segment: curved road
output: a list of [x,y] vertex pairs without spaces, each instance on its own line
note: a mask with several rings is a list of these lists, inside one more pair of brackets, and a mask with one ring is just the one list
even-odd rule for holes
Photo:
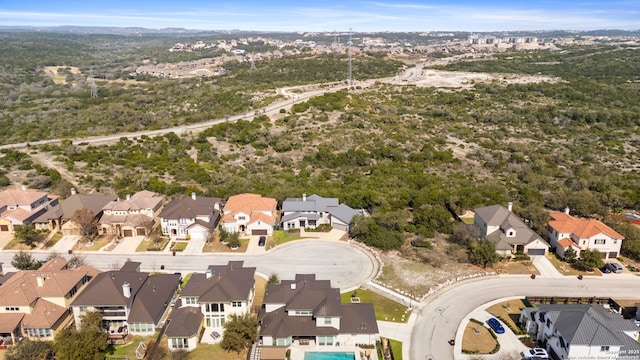
[[640,298],[640,292],[639,279],[631,277],[585,277],[584,281],[573,277],[567,277],[562,279],[544,278],[538,277],[534,280],[526,276],[520,276],[512,275],[487,278],[480,278],[455,284],[427,298],[418,312],[416,321],[411,337],[409,353],[411,360],[422,360],[431,358],[435,360],[451,360],[455,359],[453,347],[449,345],[447,341],[458,336],[456,343],[456,350],[460,351],[461,335],[456,333],[464,317],[475,309],[491,301],[505,297],[522,296],[540,296],[609,297],[625,299]]
[[[278,247],[262,255],[224,254],[205,253],[196,255],[178,254],[174,257],[169,253],[145,253],[126,255],[103,252],[76,252],[86,258],[87,263],[101,270],[109,270],[118,269],[128,259],[142,263],[141,267],[142,271],[159,271],[163,264],[166,272],[204,272],[209,265],[222,265],[231,260],[243,260],[246,266],[255,266],[259,272],[267,276],[275,272],[282,279],[292,279],[296,273],[315,274],[318,279],[331,280],[332,287],[337,287],[343,290],[359,286],[374,276],[377,269],[370,257],[357,247],[344,242],[326,241],[296,241]],[[4,272],[12,270],[11,261],[16,251],[0,251],[0,262],[4,262]],[[48,252],[33,250],[32,255],[38,259],[46,259]]]

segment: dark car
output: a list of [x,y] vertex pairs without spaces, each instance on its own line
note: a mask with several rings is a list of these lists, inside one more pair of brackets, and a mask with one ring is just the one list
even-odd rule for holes
[[607,263],[606,263],[603,269],[603,272],[608,273],[621,273],[624,271],[623,270],[622,266],[617,263],[613,262],[609,262]]
[[487,320],[487,323],[495,333],[499,334],[503,334],[505,331],[503,327],[500,323],[496,318],[489,318],[491,319]]
[[265,246],[266,242],[266,236],[260,236],[259,239],[258,245],[261,246]]

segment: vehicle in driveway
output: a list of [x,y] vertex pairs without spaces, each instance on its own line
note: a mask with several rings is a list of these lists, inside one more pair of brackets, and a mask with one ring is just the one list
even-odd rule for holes
[[535,360],[536,359],[549,359],[548,353],[547,353],[546,349],[542,348],[534,348],[528,350],[521,353],[522,358],[525,359]]
[[259,239],[258,245],[261,246],[265,246],[266,242],[266,236],[260,236]]
[[499,334],[503,334],[505,331],[503,327],[500,323],[496,318],[489,318],[491,319],[487,320],[487,323],[495,333]]
[[623,269],[621,265],[617,263],[613,262],[608,262],[604,265],[603,272],[608,273],[622,273],[623,271]]

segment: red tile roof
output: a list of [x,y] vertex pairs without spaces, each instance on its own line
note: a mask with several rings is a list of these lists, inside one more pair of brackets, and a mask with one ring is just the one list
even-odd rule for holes
[[561,233],[569,233],[574,234],[581,239],[588,238],[601,233],[615,239],[623,239],[623,236],[600,221],[592,219],[579,219],[563,212],[559,212],[550,214],[553,219],[547,224]]

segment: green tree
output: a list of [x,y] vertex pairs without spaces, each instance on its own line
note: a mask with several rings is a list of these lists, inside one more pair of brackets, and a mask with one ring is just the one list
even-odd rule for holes
[[38,261],[34,259],[30,252],[21,250],[13,256],[11,264],[15,268],[21,270],[35,270],[39,268],[42,264]]
[[472,264],[483,266],[484,268],[489,267],[499,261],[500,257],[496,252],[495,242],[485,239],[470,242],[468,249],[469,259]]
[[564,253],[564,260],[569,263],[573,263],[575,260],[577,255],[575,250],[570,246]]
[[107,343],[107,333],[100,328],[100,324],[102,320],[102,316],[96,312],[89,312],[82,317],[81,322],[81,330],[78,331],[73,328],[61,330],[55,337],[55,344],[56,358],[63,360],[79,359],[94,360],[103,360],[109,347]]
[[225,330],[221,344],[222,348],[227,351],[235,351],[239,354],[242,350],[248,348],[257,336],[258,321],[252,314],[245,314],[243,315],[232,315],[230,320],[225,323]]
[[15,238],[27,245],[32,245],[38,238],[38,233],[36,229],[34,224],[24,224],[22,225],[18,225],[14,226],[15,234]]
[[599,268],[604,265],[600,251],[587,249],[581,251],[580,255],[580,259],[577,263],[578,268],[586,271],[590,271],[595,268]]
[[280,280],[277,274],[275,273],[271,273],[269,277],[267,283],[267,287],[272,284],[279,284],[280,282]]
[[[403,235],[400,231],[401,225],[393,221],[379,225],[374,217],[369,217],[357,216],[353,221],[353,225],[350,230],[351,237],[370,246],[373,246],[383,250],[395,249],[401,247],[404,243],[404,239]],[[381,221],[387,221],[392,219],[392,217],[386,217]],[[402,224],[402,228],[404,228],[404,224]]]
[[53,342],[47,341],[33,341],[27,338],[26,338],[6,350],[5,360],[37,360],[48,359],[53,356]]

